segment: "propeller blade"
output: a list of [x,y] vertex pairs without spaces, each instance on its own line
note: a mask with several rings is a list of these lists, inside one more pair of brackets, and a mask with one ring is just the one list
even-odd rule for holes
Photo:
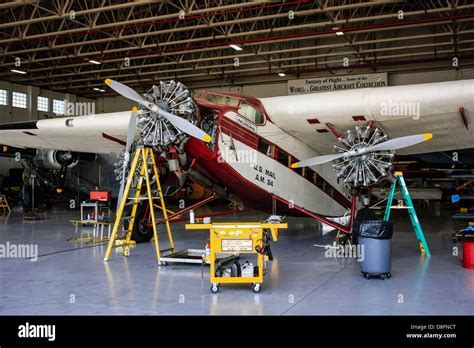
[[[384,142],[364,149],[362,153],[367,153],[371,152],[380,151],[395,150],[411,146],[428,140],[432,138],[432,133],[421,134],[401,137],[390,140]],[[291,164],[291,168],[296,168],[312,166],[321,164],[335,160],[341,158],[345,156],[349,157],[358,156],[361,154],[359,153],[350,154],[349,152],[347,153],[319,156],[299,162]]]
[[162,109],[158,108],[159,109],[155,111],[165,118],[178,129],[185,133],[201,140],[205,142],[210,142],[211,138],[208,134],[201,130],[201,129],[185,119],[174,115]]
[[315,157],[299,162],[293,163],[290,168],[298,168],[312,166],[321,164],[335,160],[344,157],[344,154],[340,153],[342,154],[336,154],[319,156]]
[[133,107],[127,131],[127,137],[124,155],[125,156],[123,164],[122,173],[122,177],[119,190],[117,204],[117,211],[118,211],[123,195],[125,185],[126,175],[126,169],[129,164],[131,146],[132,146],[134,140],[136,129],[136,116],[138,111],[137,107]]
[[130,99],[136,102],[145,106],[148,106],[149,102],[147,101],[134,90],[131,88],[119,82],[109,79],[105,79],[105,83],[115,91],[124,97],[128,99]]
[[119,82],[110,79],[106,79],[105,82],[111,88],[124,97],[132,100],[146,107],[152,111],[157,113],[168,120],[174,126],[181,131],[189,135],[199,139],[205,142],[210,142],[211,138],[209,135],[193,124],[185,119],[174,115],[158,107],[157,105],[146,100],[135,91],[129,87]]
[[386,141],[382,143],[371,146],[366,148],[364,152],[384,151],[391,150],[395,150],[411,146],[428,140],[432,138],[432,133],[421,134],[401,137]]
[[130,153],[131,146],[133,143],[135,137],[136,129],[136,116],[138,111],[137,107],[133,107],[128,127],[127,132],[126,146],[125,151],[126,153]]

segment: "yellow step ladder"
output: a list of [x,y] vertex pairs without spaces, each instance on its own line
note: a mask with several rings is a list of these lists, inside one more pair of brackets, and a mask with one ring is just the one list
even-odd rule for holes
[[[130,248],[132,232],[138,205],[140,201],[148,200],[150,213],[152,221],[154,237],[153,237],[157,257],[158,265],[161,265],[160,261],[161,253],[167,251],[175,252],[173,239],[167,215],[167,211],[163,195],[159,178],[159,172],[156,163],[153,149],[148,147],[138,146],[135,152],[122,197],[116,215],[115,221],[104,259],[104,263],[108,261],[113,247],[118,246],[122,247],[124,251],[124,256],[128,256]],[[165,222],[170,248],[165,250],[160,250],[156,220],[154,210],[154,200],[159,199]],[[125,234],[122,238],[117,238],[119,228],[128,220],[128,227]],[[132,208],[130,216],[123,217],[124,211],[128,200],[132,200]],[[154,196],[151,187],[151,183],[154,177],[157,185],[157,192],[158,196]],[[146,192],[145,196],[142,196],[142,186]],[[135,182],[137,187],[132,187]],[[145,180],[145,186],[142,184]]]
[[0,195],[0,208],[2,208],[4,214],[7,211],[9,215],[11,212],[11,210],[8,203],[7,199],[5,195]]

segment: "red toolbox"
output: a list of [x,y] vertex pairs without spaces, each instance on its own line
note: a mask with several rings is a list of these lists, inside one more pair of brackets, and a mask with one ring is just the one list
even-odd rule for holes
[[109,191],[90,191],[90,200],[98,201],[102,201],[106,202],[110,201],[111,196]]

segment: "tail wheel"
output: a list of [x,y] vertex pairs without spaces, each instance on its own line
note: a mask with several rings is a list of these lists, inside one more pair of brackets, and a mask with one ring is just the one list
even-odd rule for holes
[[153,227],[149,225],[149,203],[142,202],[138,204],[133,227],[132,232],[131,239],[137,243],[143,243],[148,242],[152,239],[153,235]]

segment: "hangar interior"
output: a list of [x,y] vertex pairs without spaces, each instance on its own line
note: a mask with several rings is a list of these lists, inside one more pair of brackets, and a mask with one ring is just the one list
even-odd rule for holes
[[[0,218],[0,315],[150,314],[169,315],[356,315],[472,315],[474,304],[473,241],[474,219],[474,53],[474,5],[470,0],[390,1],[190,1],[18,1],[0,3],[0,206],[5,212]],[[364,185],[372,170],[361,171],[362,179],[337,167],[341,162],[293,168],[308,158],[333,154],[333,148],[359,132],[378,128],[386,142],[420,133],[432,134],[433,138],[408,150],[387,148],[389,163],[371,185]],[[260,223],[272,216],[285,216],[277,221],[287,225],[272,235],[271,253],[267,247],[268,229],[251,249],[253,277],[265,273],[261,289],[239,284],[226,284],[225,278],[240,278],[247,260],[244,253],[229,267],[223,260],[218,289],[211,286],[212,265],[205,265],[206,257],[216,254],[237,255],[213,244],[210,223]],[[387,222],[393,223],[393,237],[389,239],[391,268],[378,279],[364,279],[363,261],[338,250],[356,246],[353,238],[357,212],[367,206],[373,220],[382,221],[387,204],[392,209]],[[250,163],[206,157],[210,148],[223,143],[233,156],[251,147],[263,156]],[[204,254],[187,262],[157,262],[155,240],[159,239],[162,249],[198,250]],[[411,103],[422,110],[407,115],[409,123],[396,115],[380,115],[372,103]],[[159,170],[159,179],[153,176],[153,160],[137,158],[136,174],[132,165],[141,148],[152,148]],[[401,172],[411,199],[388,195]],[[350,85],[351,77],[380,83],[373,93]],[[364,154],[345,153],[343,160],[365,161]],[[138,192],[134,199],[127,196],[127,182]],[[190,230],[189,222],[206,225],[208,229]],[[261,164],[263,183],[253,182]],[[234,121],[225,121],[225,112],[233,112]],[[309,86],[311,94],[300,93],[301,86]],[[157,202],[152,215],[147,202]],[[128,86],[139,94],[136,98],[123,85]],[[114,233],[124,232],[123,238],[113,239]],[[257,268],[261,256],[266,269]],[[111,247],[110,260],[103,262]]]

